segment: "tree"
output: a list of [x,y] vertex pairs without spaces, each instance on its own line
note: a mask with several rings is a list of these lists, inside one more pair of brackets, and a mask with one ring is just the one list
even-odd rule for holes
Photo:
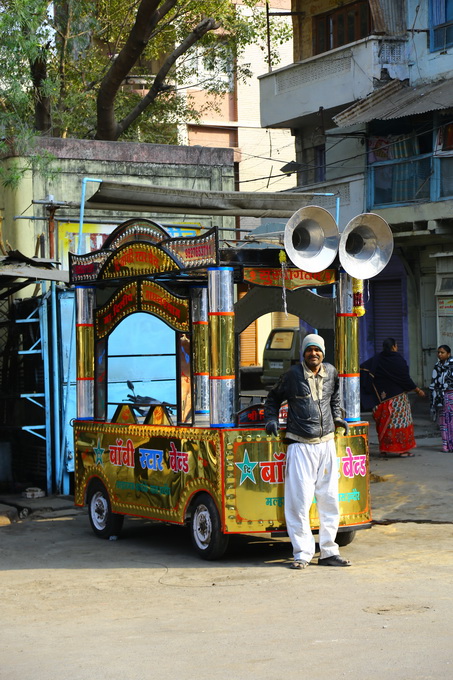
[[[111,140],[126,139],[150,142],[176,142],[177,121],[197,120],[201,112],[195,109],[187,91],[198,79],[202,61],[203,89],[214,94],[228,90],[232,80],[250,76],[250,66],[241,63],[240,56],[245,46],[252,43],[266,45],[266,24],[264,11],[254,11],[260,0],[243,0],[239,6],[229,0],[48,0],[3,0],[0,4],[0,121],[4,142],[21,137],[28,145],[33,134]],[[278,45],[290,37],[286,24],[274,22],[272,35],[273,61],[278,59]],[[134,79],[140,81],[140,90],[133,86]]]

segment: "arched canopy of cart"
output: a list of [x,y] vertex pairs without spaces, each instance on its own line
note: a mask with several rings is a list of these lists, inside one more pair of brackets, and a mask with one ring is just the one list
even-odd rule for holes
[[77,289],[78,369],[78,393],[89,417],[89,408],[94,409],[92,417],[105,421],[107,412],[108,337],[128,315],[138,312],[149,313],[161,319],[176,332],[177,378],[177,419],[180,424],[192,421],[192,398],[190,382],[190,369],[185,358],[191,355],[190,294],[180,294],[169,287],[175,283],[182,282],[184,291],[189,289],[188,282],[196,279],[190,279],[189,273],[218,263],[217,231],[211,229],[201,237],[170,238],[162,225],[146,220],[129,220],[117,228],[98,251],[80,255],[70,254],[70,276]]

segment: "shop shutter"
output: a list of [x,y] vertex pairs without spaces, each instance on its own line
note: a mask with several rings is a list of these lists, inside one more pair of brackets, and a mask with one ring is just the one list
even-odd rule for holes
[[287,315],[283,312],[272,312],[272,328],[281,327],[299,327],[299,319],[297,316],[290,314]]
[[258,364],[257,357],[257,347],[256,320],[246,328],[240,335],[240,366],[254,366]]
[[373,299],[373,310],[374,342],[375,352],[381,352],[383,340],[389,337],[394,337],[398,345],[400,350],[404,355],[403,338],[403,319],[404,313],[402,299],[402,289],[401,280],[397,279],[373,281],[370,286]]
[[[258,365],[257,348],[257,324],[255,320],[240,334],[239,338],[240,362],[240,366],[254,366]],[[246,290],[238,293],[240,300],[246,294]]]

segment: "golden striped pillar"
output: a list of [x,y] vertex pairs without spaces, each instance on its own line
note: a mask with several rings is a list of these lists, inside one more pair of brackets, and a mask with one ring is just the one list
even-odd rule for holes
[[192,289],[192,320],[193,342],[193,368],[195,399],[195,418],[199,420],[208,416],[210,411],[209,348],[208,305],[208,293],[207,288],[200,288]]
[[336,327],[336,339],[335,344],[336,352],[336,365],[340,380],[340,393],[346,413],[344,418],[349,422],[356,422],[361,420],[360,413],[360,377],[358,335],[358,318],[353,308],[353,296],[352,279],[344,270],[340,269],[337,302]]
[[234,302],[233,268],[229,267],[208,267],[209,331],[210,365],[210,419],[211,427],[235,427],[235,365]]
[[94,419],[94,309],[95,291],[92,287],[76,286],[76,384],[77,406],[77,419]]

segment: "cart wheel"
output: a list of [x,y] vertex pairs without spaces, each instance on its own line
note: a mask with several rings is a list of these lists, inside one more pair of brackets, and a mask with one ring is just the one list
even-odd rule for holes
[[223,556],[227,548],[229,537],[221,533],[220,517],[215,504],[211,497],[208,494],[204,493],[198,496],[193,507],[190,526],[192,542],[195,549],[202,558],[208,560],[213,560],[218,559]]
[[108,493],[103,483],[98,479],[94,479],[90,484],[88,492],[88,507],[90,523],[93,531],[96,536],[100,538],[109,538],[113,536],[118,536],[121,530],[124,519],[123,515],[112,513],[109,497]]
[[341,547],[343,547],[349,545],[354,539],[356,534],[356,530],[351,530],[349,531],[344,531],[337,533],[336,539],[336,543]]

